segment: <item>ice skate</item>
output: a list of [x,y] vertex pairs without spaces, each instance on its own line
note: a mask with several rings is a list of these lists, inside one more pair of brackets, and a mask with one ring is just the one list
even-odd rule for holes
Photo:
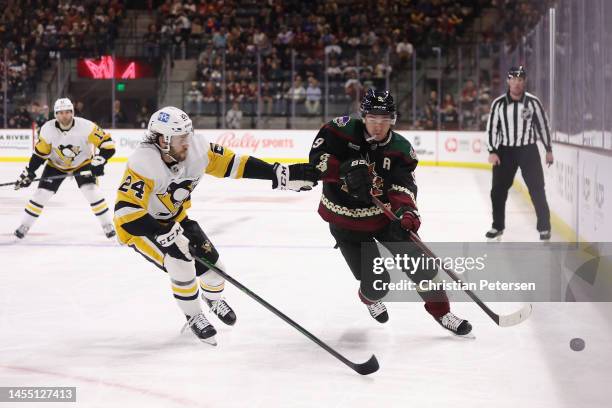
[[23,239],[29,230],[29,227],[24,225],[20,225],[14,232],[15,237],[16,237],[19,239]]
[[116,236],[116,233],[114,228],[112,224],[105,224],[103,227],[103,229],[104,233],[107,238],[111,239]]
[[441,317],[437,318],[434,317],[439,324],[444,328],[452,333],[457,336],[465,338],[476,338],[471,334],[472,328],[470,323],[466,320],[455,316],[451,311]]
[[380,323],[386,323],[389,319],[388,313],[385,304],[380,301],[379,301],[366,305],[371,316]]
[[236,315],[232,308],[227,304],[224,299],[212,300],[207,299],[203,294],[202,297],[203,299],[209,307],[211,312],[215,314],[221,321],[227,325],[231,326],[235,324],[236,320]]
[[217,344],[215,337],[216,333],[216,330],[209,321],[208,321],[203,312],[200,313],[192,317],[186,315],[187,323],[182,327],[181,333],[185,332],[187,329],[189,327],[199,340],[203,342],[211,345],[216,346]]

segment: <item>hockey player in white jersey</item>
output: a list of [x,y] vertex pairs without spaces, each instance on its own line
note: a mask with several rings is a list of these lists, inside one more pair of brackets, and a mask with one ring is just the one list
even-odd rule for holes
[[97,183],[97,177],[104,175],[104,165],[115,152],[115,146],[111,136],[94,123],[86,119],[74,116],[74,107],[69,98],[59,98],[54,105],[54,119],[48,121],[41,127],[33,153],[28,164],[15,183],[15,189],[29,187],[36,176],[37,169],[46,162],[37,190],[27,204],[21,224],[14,233],[17,238],[23,239],[36,220],[40,216],[45,205],[58,190],[64,179],[60,176],[76,173],[75,180],[80,190],[88,201],[106,236],[110,238],[116,236],[107,204]]
[[130,157],[117,194],[114,219],[119,241],[135,250],[169,275],[173,295],[187,320],[187,325],[199,339],[210,344],[216,344],[215,336],[216,331],[202,312],[199,296],[201,290],[202,299],[216,316],[225,324],[232,325],[236,322],[236,314],[222,297],[224,279],[215,272],[194,261],[191,255],[203,258],[220,267],[218,252],[196,221],[189,219],[186,211],[191,205],[190,195],[205,173],[217,177],[261,179],[271,180],[273,189],[310,190],[317,180],[317,170],[311,164],[272,165],[251,156],[238,154],[220,145],[208,142],[204,136],[195,136],[191,120],[186,113],[176,107],[165,107],[154,113],[149,120],[146,138]]

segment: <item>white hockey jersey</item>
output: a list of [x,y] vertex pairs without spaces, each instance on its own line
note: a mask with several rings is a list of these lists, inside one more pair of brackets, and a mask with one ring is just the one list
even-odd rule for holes
[[122,243],[126,243],[132,236],[121,227],[125,224],[132,222],[148,214],[160,222],[181,221],[187,216],[186,211],[191,205],[190,195],[198,184],[204,173],[219,177],[242,178],[249,155],[241,156],[222,146],[209,142],[204,136],[198,135],[191,138],[186,160],[170,166],[162,160],[161,152],[155,145],[148,143],[141,143],[129,158],[118,192],[115,209],[115,224],[119,239]]
[[115,147],[110,135],[104,131],[94,123],[86,119],[79,117],[74,117],[73,127],[65,131],[60,128],[59,123],[55,119],[48,121],[41,127],[35,147],[35,154],[47,160],[51,166],[64,171],[72,171],[81,167],[89,163],[95,153],[95,148],[106,149],[114,149]]

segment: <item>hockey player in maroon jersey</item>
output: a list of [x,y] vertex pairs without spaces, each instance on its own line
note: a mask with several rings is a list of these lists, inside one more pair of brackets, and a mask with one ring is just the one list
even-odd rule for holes
[[[410,241],[410,232],[418,232],[421,222],[416,203],[417,190],[414,173],[418,160],[410,142],[390,128],[396,123],[396,108],[392,97],[388,91],[377,91],[370,89],[363,98],[361,105],[361,120],[346,116],[336,118],[322,127],[314,140],[310,154],[310,162],[319,169],[323,183],[323,191],[318,211],[321,217],[329,223],[330,230],[355,278],[360,281],[359,298],[367,307],[371,316],[379,322],[384,324],[388,319],[388,312],[382,300],[387,290],[375,290],[374,279],[389,281],[388,271],[378,276],[372,270],[373,261],[362,265],[362,243],[378,241],[394,253],[392,243]],[[418,292],[425,303],[425,308],[441,326],[457,335],[467,335],[472,328],[469,322],[454,315],[445,292],[440,290]],[[400,222],[391,222],[371,200],[372,193],[398,215]],[[415,282],[432,279],[436,271],[421,269],[407,276]],[[381,254],[370,253],[365,261],[372,261]],[[413,251],[410,256],[422,255]]]

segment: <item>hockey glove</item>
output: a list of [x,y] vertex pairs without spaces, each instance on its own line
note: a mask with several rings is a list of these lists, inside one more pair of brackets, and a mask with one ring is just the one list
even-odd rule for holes
[[107,161],[104,157],[97,155],[92,158],[90,166],[91,172],[94,177],[98,177],[104,175],[104,167]]
[[417,210],[413,209],[407,209],[402,215],[400,219],[400,223],[402,228],[407,231],[411,231],[412,232],[417,233],[419,228],[421,224],[421,219],[419,214]]
[[15,186],[14,189],[17,190],[21,188],[25,188],[29,187],[36,176],[34,172],[29,169],[30,168],[26,166],[26,167],[20,175],[18,180],[15,182]]
[[183,235],[183,229],[179,223],[174,222],[162,227],[154,237],[155,241],[166,250],[165,252],[172,257],[186,261],[190,261],[193,259],[189,250],[189,239]]
[[367,204],[371,203],[370,194],[373,183],[372,178],[369,171],[369,167],[367,161],[363,159],[352,159],[342,163],[340,167],[340,179],[344,181],[345,188],[349,195],[358,201]]
[[417,210],[413,209],[406,209],[398,220],[392,221],[390,226],[392,235],[395,239],[400,240],[404,240],[409,239],[409,232],[413,232],[416,234],[421,224],[421,219],[419,214]]
[[272,188],[282,190],[305,191],[311,190],[313,186],[315,186],[319,177],[319,171],[312,165],[307,163],[293,164],[286,166],[279,163],[275,163],[273,169],[274,173],[276,177],[272,180]]

